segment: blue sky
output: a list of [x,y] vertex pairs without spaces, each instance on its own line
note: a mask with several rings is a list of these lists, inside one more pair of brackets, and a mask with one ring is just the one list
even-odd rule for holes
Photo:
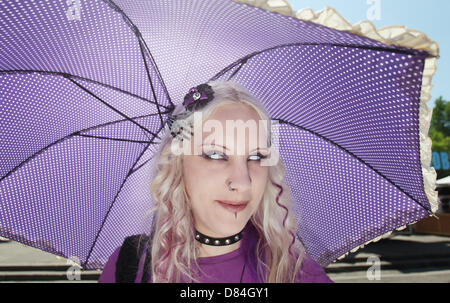
[[294,10],[297,11],[304,8],[311,8],[316,11],[322,9],[326,6],[330,6],[334,8],[347,20],[353,24],[363,20],[368,20],[368,11],[378,3],[380,8],[379,20],[375,19],[370,20],[378,28],[390,25],[402,25],[423,32],[433,40],[439,43],[440,49],[440,57],[437,63],[437,71],[433,78],[433,82],[434,86],[431,92],[432,97],[427,105],[434,108],[434,100],[440,96],[443,96],[444,100],[450,101],[450,21],[448,15],[450,11],[450,1],[446,0],[340,0],[288,0]]

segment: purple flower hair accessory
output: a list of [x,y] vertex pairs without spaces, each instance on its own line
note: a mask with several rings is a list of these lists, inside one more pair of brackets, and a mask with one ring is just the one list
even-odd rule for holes
[[205,83],[200,85],[196,87],[191,88],[188,94],[184,98],[183,106],[188,110],[191,111],[197,110],[203,107],[210,101],[214,98],[214,94],[213,90],[211,86]]
[[170,114],[167,121],[172,137],[179,138],[182,142],[184,138],[185,139],[189,139],[193,134],[192,130],[193,126],[190,124],[183,123],[183,120],[189,116],[192,111],[198,110],[202,108],[210,101],[214,99],[214,92],[211,86],[205,83],[197,86],[190,89],[188,94],[186,94],[184,98],[183,105],[187,110],[176,115],[172,115]]

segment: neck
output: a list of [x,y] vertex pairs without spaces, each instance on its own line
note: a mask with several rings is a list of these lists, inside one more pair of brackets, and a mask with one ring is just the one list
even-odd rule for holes
[[235,250],[239,248],[241,243],[241,241],[225,246],[213,246],[202,244],[196,241],[197,242],[197,246],[199,249],[199,257],[209,257],[221,255],[226,254]]

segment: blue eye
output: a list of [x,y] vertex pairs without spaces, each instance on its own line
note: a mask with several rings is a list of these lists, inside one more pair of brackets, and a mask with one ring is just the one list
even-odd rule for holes
[[268,157],[259,153],[258,153],[255,155],[249,156],[251,157],[256,156],[260,158],[258,159],[256,160],[259,161],[263,159],[265,159]]
[[[226,160],[227,158],[226,156],[221,153],[215,152],[208,152],[207,153],[203,152],[202,155],[205,158],[211,160]],[[249,157],[258,157],[260,158],[255,160],[255,161],[259,161],[268,157],[257,152],[257,154]],[[218,156],[220,158],[214,158],[214,156]]]
[[206,152],[208,153],[203,152],[202,155],[204,158],[212,160],[223,160],[221,159],[213,158],[213,156],[217,156],[222,157],[222,154],[215,152]]

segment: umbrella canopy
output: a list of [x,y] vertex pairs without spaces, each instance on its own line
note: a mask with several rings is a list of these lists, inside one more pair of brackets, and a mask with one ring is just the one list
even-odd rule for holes
[[427,105],[438,49],[437,44],[421,33],[400,27],[377,30],[368,21],[352,26],[331,8],[316,13],[308,9],[294,13],[288,4],[274,7],[267,1],[194,0],[176,1],[133,1],[117,0],[17,2],[0,0],[0,102],[0,235],[64,257],[78,257],[85,269],[102,268],[111,253],[128,235],[149,231],[152,219],[146,213],[153,205],[150,187],[157,152],[168,116],[190,88],[213,79],[230,79],[243,85],[265,105],[273,120],[279,122],[277,148],[286,167],[286,181],[293,194],[294,213],[299,225],[298,235],[310,255],[323,266],[354,249],[436,212],[437,194],[434,190],[436,174],[431,164],[431,142],[428,131],[432,111]]

